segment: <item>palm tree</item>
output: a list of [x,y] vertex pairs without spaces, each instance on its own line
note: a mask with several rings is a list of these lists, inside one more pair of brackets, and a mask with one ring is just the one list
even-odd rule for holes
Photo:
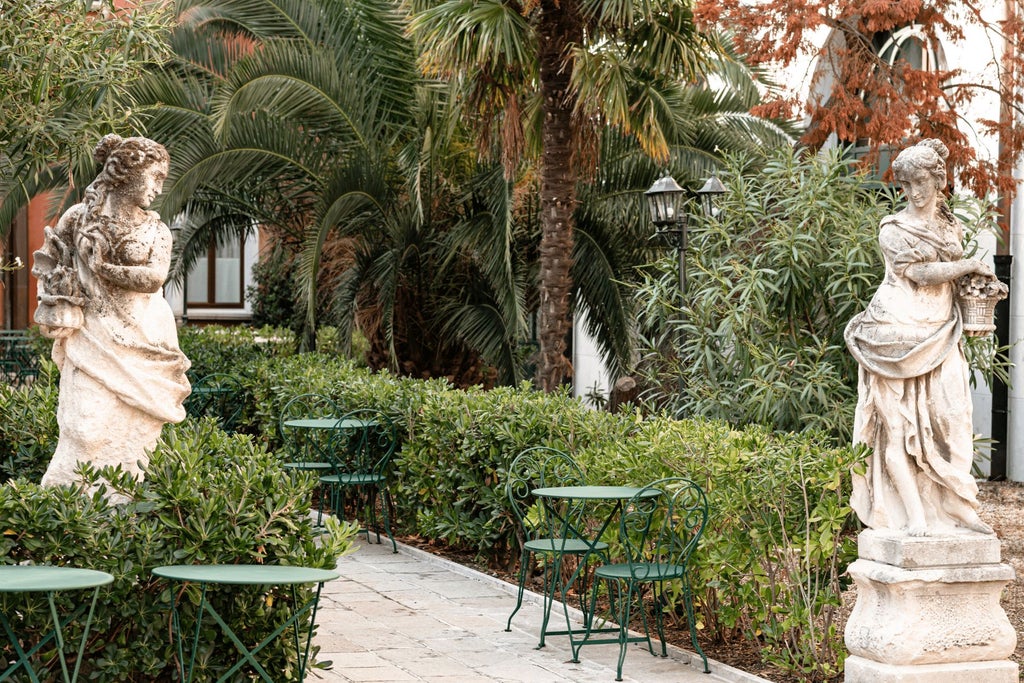
[[173,166],[161,208],[165,215],[178,215],[180,228],[174,275],[181,278],[210,243],[258,224],[274,234],[284,253],[294,254],[304,314],[304,340],[312,347],[318,322],[326,316],[349,335],[356,324],[370,337],[375,363],[405,372],[479,381],[486,365],[498,368],[498,381],[513,382],[521,377],[517,346],[526,326],[519,230],[510,205],[512,187],[492,165],[478,165],[464,128],[448,112],[451,98],[442,85],[417,81],[411,44],[393,4],[379,1],[270,3],[257,0],[193,0],[179,4],[181,24],[173,39],[177,58],[135,90],[135,108],[149,116],[148,133],[168,144]]
[[465,91],[466,110],[473,113],[487,150],[490,139],[501,137],[506,170],[514,169],[524,151],[539,152],[539,179],[541,230],[539,249],[540,356],[537,380],[543,390],[553,391],[572,373],[564,354],[570,323],[571,265],[577,182],[588,158],[596,159],[593,143],[608,123],[634,138],[655,158],[667,159],[672,114],[661,88],[696,79],[705,70],[708,56],[718,51],[717,41],[697,31],[689,5],[673,0],[655,1],[642,6],[608,1],[555,0],[521,3],[516,0],[414,0],[413,30],[424,46],[422,65],[425,71],[460,82]]
[[174,276],[182,277],[213,238],[261,224],[295,249],[305,317],[304,339],[311,344],[316,330],[317,290],[328,233],[343,224],[358,225],[376,220],[393,196],[388,151],[409,134],[409,109],[406,94],[415,80],[411,51],[392,3],[371,0],[349,3],[312,3],[301,0],[182,0],[178,6],[180,24],[172,39],[177,58],[134,90],[135,107],[149,115],[147,133],[164,142],[172,152],[172,170],[160,209],[167,215],[178,215],[183,226]]
[[[662,92],[671,113],[671,124],[663,126],[670,158],[662,165],[642,149],[636,139],[611,128],[605,131],[601,144],[599,168],[592,182],[580,182],[572,272],[574,301],[585,308],[588,331],[597,344],[613,379],[635,362],[637,303],[635,285],[643,278],[642,269],[658,256],[659,243],[654,242],[644,193],[666,168],[686,187],[694,189],[719,168],[721,157],[792,145],[799,131],[796,122],[769,120],[750,115],[749,111],[762,100],[759,87],[770,89],[776,87],[763,72],[750,67],[737,55],[712,59],[709,69],[714,78],[694,84],[678,83]],[[679,354],[683,351],[664,347],[661,352]]]

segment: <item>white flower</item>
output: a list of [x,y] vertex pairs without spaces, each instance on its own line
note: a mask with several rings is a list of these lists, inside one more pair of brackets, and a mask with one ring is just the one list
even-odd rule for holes
[[23,266],[22,260],[21,262],[20,256],[16,256],[13,263],[14,267],[19,268]]

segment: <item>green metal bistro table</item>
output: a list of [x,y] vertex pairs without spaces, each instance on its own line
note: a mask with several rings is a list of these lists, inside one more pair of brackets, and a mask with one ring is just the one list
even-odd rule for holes
[[[0,620],[8,640],[19,659],[12,667],[8,664],[0,673],[0,681],[6,680],[20,668],[24,669],[32,683],[39,683],[40,678],[31,665],[30,658],[48,643],[55,638],[64,681],[72,683],[77,679],[100,588],[112,582],[113,578],[110,574],[100,571],[68,567],[29,565],[0,566],[0,593],[46,593],[54,628],[27,651],[21,645],[6,614],[0,611]],[[64,651],[63,629],[85,611],[85,605],[79,606],[72,614],[61,619],[57,611],[53,593],[67,591],[83,590],[93,588],[93,593],[76,658],[73,673],[69,673]]]
[[[577,650],[574,635],[587,633],[589,629],[573,629],[568,607],[568,592],[584,574],[588,561],[593,554],[598,553],[596,545],[621,510],[624,503],[640,492],[643,488],[624,486],[584,486],[545,487],[532,490],[533,495],[541,500],[547,510],[549,519],[557,521],[562,527],[558,530],[552,529],[552,534],[560,538],[574,538],[582,540],[589,546],[589,550],[581,556],[575,569],[560,587],[553,581],[549,593],[545,595],[545,616],[541,631],[541,646],[546,635],[568,635],[574,654]],[[603,518],[595,518],[596,525],[573,526],[572,515],[568,514],[567,506],[576,502],[592,505],[610,503]],[[556,591],[560,591],[566,620],[566,630],[548,630],[548,607],[554,600]],[[561,565],[564,557],[560,554],[555,556],[554,576],[561,576]],[[618,632],[618,628],[590,628],[589,633]],[[662,494],[656,490],[649,490],[649,497],[656,497]],[[584,612],[588,626],[593,615]]]
[[[256,659],[257,653],[290,629],[295,640],[296,653],[300,653],[299,664],[299,682],[303,680],[308,662],[318,603],[323,583],[339,577],[337,572],[321,569],[274,565],[173,565],[154,568],[152,573],[171,582],[173,593],[175,583],[198,583],[201,587],[201,595],[186,666],[183,631],[178,608],[179,596],[172,596],[172,639],[176,642],[183,683],[190,683],[193,677],[204,612],[209,614],[240,652],[242,657],[217,681],[228,681],[247,663],[268,683],[273,683],[273,678]],[[287,586],[291,588],[293,612],[285,622],[251,649],[242,642],[207,598],[209,585],[254,586]],[[317,584],[313,596],[300,606],[296,587],[304,584]],[[311,613],[309,626],[305,633],[305,647],[301,644],[299,621],[307,612]]]
[[[309,418],[286,420],[283,424],[288,427],[301,430],[341,430],[364,429],[375,425],[376,423],[372,421],[347,418],[337,418],[325,417],[323,418]],[[323,457],[315,461],[286,463],[287,468],[302,470],[323,471],[330,470],[332,466],[329,455],[324,453],[319,453]]]

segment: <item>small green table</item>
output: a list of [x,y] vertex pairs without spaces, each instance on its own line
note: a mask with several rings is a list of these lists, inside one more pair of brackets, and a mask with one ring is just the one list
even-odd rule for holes
[[[548,513],[548,519],[559,522],[562,529],[551,529],[551,535],[560,538],[576,538],[587,544],[590,549],[582,555],[575,569],[561,586],[560,591],[566,619],[566,630],[548,630],[548,607],[554,600],[559,588],[554,580],[545,597],[545,615],[541,630],[541,648],[546,635],[568,635],[575,655],[576,649],[574,636],[583,633],[617,632],[619,629],[601,628],[597,629],[589,628],[593,614],[585,613],[588,629],[573,629],[568,607],[568,592],[584,572],[590,557],[597,552],[597,544],[625,503],[644,489],[638,487],[597,485],[576,486],[546,487],[533,489],[532,494],[542,501]],[[571,516],[562,507],[575,501],[586,503],[612,503],[603,519],[598,519],[598,527],[596,531],[586,528],[576,528],[571,523]],[[560,577],[563,555],[559,554],[555,556],[553,575]],[[661,492],[655,489],[648,489],[643,496],[652,498],[660,496]]]
[[[303,680],[308,662],[318,603],[323,583],[338,578],[338,572],[321,569],[275,565],[239,565],[173,565],[154,568],[152,574],[171,581],[173,593],[175,583],[196,583],[201,585],[201,595],[187,667],[185,662],[184,641],[178,608],[178,596],[172,596],[172,638],[177,644],[179,661],[182,668],[181,679],[184,683],[192,682],[204,611],[209,614],[238,649],[242,656],[218,681],[227,681],[248,662],[266,683],[273,683],[273,679],[254,656],[291,627],[295,640],[296,652],[301,652],[299,663],[299,682]],[[206,598],[210,584],[241,586],[258,585],[291,586],[293,612],[287,620],[251,649],[244,644]],[[317,583],[314,595],[304,604],[299,606],[296,586]],[[301,646],[298,620],[308,612],[312,612],[306,635],[305,649]]]
[[[0,611],[0,620],[9,642],[18,657],[18,662],[0,672],[0,681],[6,680],[22,666],[33,683],[39,683],[40,678],[31,665],[30,658],[49,642],[55,638],[64,681],[74,683],[77,679],[100,588],[112,582],[113,578],[110,574],[94,570],[56,566],[24,565],[2,565],[0,569],[0,593],[23,593],[42,592],[46,593],[54,628],[27,651],[23,649],[6,615]],[[94,590],[78,650],[73,673],[69,674],[64,651],[63,628],[80,616],[85,609],[84,605],[79,606],[72,614],[62,619],[58,615],[54,599],[54,592],[90,589]]]
[[[371,421],[348,418],[339,418],[324,417],[320,418],[307,418],[287,420],[282,425],[297,430],[336,430],[340,431],[356,429],[364,429],[375,425],[377,423]],[[301,461],[283,463],[286,469],[317,471],[329,471],[333,466],[329,459],[329,454],[325,454],[315,442],[310,442],[310,445],[315,447],[320,453],[307,453],[311,456],[316,455],[327,456],[326,459],[316,460],[311,457],[308,461]]]

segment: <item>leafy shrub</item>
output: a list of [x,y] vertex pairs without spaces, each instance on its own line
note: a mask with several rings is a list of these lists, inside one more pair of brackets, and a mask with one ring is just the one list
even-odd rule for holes
[[848,440],[856,397],[856,370],[842,337],[847,321],[866,306],[883,273],[876,231],[881,218],[892,209],[891,197],[870,185],[864,176],[852,174],[847,163],[837,155],[809,157],[789,148],[770,152],[763,159],[735,158],[724,178],[729,192],[720,201],[721,213],[691,230],[690,271],[685,308],[680,312],[674,264],[666,263],[637,293],[638,300],[650,302],[641,323],[652,340],[676,340],[680,323],[686,333],[686,348],[673,365],[662,367],[653,341],[647,352],[649,380],[663,387],[660,397],[681,414],[702,415],[738,424],[759,423],[784,431],[823,429],[842,441]]
[[245,326],[230,326],[214,325],[202,326],[186,325],[178,330],[179,345],[191,362],[189,376],[198,377],[215,373],[225,373],[246,376],[248,369],[253,368],[266,359],[294,354],[296,343],[294,335],[288,330],[270,327],[256,328]]
[[254,328],[246,326],[212,326],[184,326],[179,331],[179,344],[191,363],[188,374],[192,382],[209,374],[223,373],[235,376],[244,390],[242,411],[235,428],[239,431],[252,434],[258,434],[256,426],[258,422],[253,394],[254,377],[258,375],[260,367],[270,359],[294,354],[296,345],[295,337],[290,331],[278,328]]
[[[93,494],[83,494],[71,487],[41,487],[22,478],[0,487],[0,562],[68,565],[103,570],[115,576],[114,583],[102,590],[82,668],[82,677],[106,681],[173,680],[175,654],[168,641],[171,593],[166,583],[150,575],[153,567],[169,564],[212,563],[267,563],[333,568],[338,557],[349,551],[356,528],[332,522],[326,535],[314,531],[310,517],[311,480],[288,477],[274,458],[245,435],[228,436],[208,420],[167,428],[140,483],[117,469],[82,466],[87,482],[99,488]],[[272,589],[261,594],[249,588],[225,588],[211,594],[214,605],[243,639],[257,642],[287,618],[291,591]],[[235,648],[216,625],[208,624],[202,634],[197,674],[204,680],[220,676],[234,663]],[[17,614],[16,630],[34,642],[50,626],[45,599],[31,599],[26,609],[21,594],[2,594],[0,604],[7,614]],[[297,655],[294,639],[282,638],[261,652],[261,660],[285,680],[296,680]],[[194,585],[181,605],[185,623],[192,623],[198,596]],[[104,495],[108,489],[128,501],[114,505]],[[38,661],[48,661],[54,653],[52,646],[39,654]],[[66,637],[75,639],[77,626],[72,626]]]
[[838,673],[845,654],[836,622],[846,566],[856,558],[849,497],[849,470],[862,454],[851,447],[832,447],[828,436],[820,433],[782,434],[757,425],[736,430],[725,423],[696,419],[679,421],[661,418],[638,422],[629,439],[585,450],[578,457],[593,483],[642,485],[662,476],[681,475],[694,479],[706,490],[710,507],[709,525],[693,560],[693,584],[700,625],[718,640],[732,639],[737,633],[762,645],[765,660],[820,681]]
[[294,262],[283,249],[276,249],[253,264],[252,273],[254,284],[248,287],[246,294],[251,306],[254,324],[297,330],[301,328],[302,311],[297,309],[295,302],[295,295]]
[[525,384],[520,387],[502,387],[490,391],[453,389],[429,393],[411,419],[400,459],[399,496],[414,512],[417,533],[471,550],[493,562],[507,561],[519,555],[508,551],[514,544],[514,518],[505,498],[504,481],[509,463],[523,448],[544,445],[574,452],[602,439],[614,439],[622,420],[610,414],[592,411],[564,393],[546,395],[532,391]]
[[41,361],[39,376],[30,384],[17,386],[0,383],[0,482],[17,477],[39,481],[57,447],[58,427],[56,417],[59,375],[53,361]]

